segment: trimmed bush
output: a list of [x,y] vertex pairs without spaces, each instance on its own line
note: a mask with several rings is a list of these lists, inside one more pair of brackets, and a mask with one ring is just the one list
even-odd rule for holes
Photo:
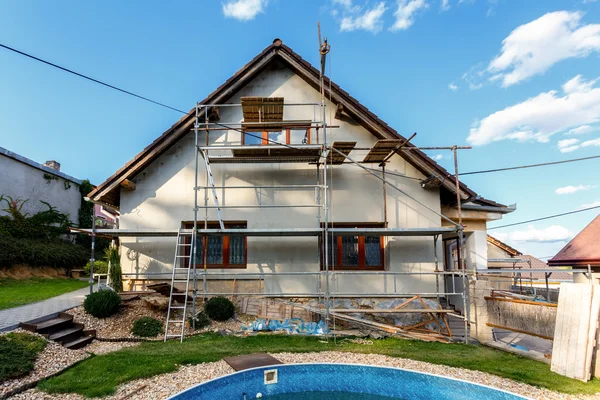
[[190,328],[195,326],[195,329],[198,330],[206,327],[210,325],[210,320],[207,315],[203,312],[199,312],[196,316],[195,318],[191,317],[189,319]]
[[118,293],[123,292],[122,272],[119,247],[115,245],[112,245],[104,250],[105,258],[110,264],[110,268],[108,273],[110,281],[110,286]]
[[161,321],[151,317],[141,317],[134,322],[131,332],[134,335],[140,337],[154,337],[161,333],[163,329],[163,325]]
[[121,298],[118,294],[111,290],[103,290],[91,294],[87,296],[84,302],[84,308],[86,312],[97,318],[104,318],[109,317],[118,312],[121,304]]
[[40,266],[45,266],[70,269],[83,266],[89,258],[90,253],[80,246],[69,242],[57,239],[53,241],[47,242],[29,239],[20,239],[4,235],[0,233],[0,266],[5,267],[21,264],[25,264],[33,267]]
[[[96,260],[94,263],[94,274],[104,274],[108,273],[108,262],[103,260]],[[91,264],[90,260],[88,261],[84,268],[85,274],[88,275],[90,274]]]
[[204,306],[204,310],[209,318],[216,321],[225,321],[230,319],[233,315],[235,311],[235,307],[233,303],[228,299],[224,297],[213,297],[206,302]]
[[33,370],[36,357],[45,347],[47,342],[41,338],[25,333],[10,333],[0,337],[0,383],[6,380],[21,377],[27,375]]

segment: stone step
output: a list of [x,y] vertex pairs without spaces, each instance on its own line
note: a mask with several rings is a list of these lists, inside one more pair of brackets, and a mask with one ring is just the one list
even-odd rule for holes
[[42,334],[51,334],[66,328],[71,325],[74,317],[68,314],[61,313],[58,317],[36,324],[36,332]]

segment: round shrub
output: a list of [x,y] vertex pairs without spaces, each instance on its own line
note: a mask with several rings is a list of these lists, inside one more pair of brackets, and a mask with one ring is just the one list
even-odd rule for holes
[[136,336],[143,337],[154,337],[161,333],[163,329],[163,325],[161,321],[151,317],[141,317],[135,321],[131,330],[131,333]]
[[91,294],[87,296],[84,302],[84,308],[86,312],[97,318],[104,318],[112,316],[119,311],[121,301],[121,297],[113,291],[109,290],[103,290]]
[[213,320],[220,321],[225,321],[229,319],[233,316],[235,309],[234,305],[231,301],[226,298],[222,297],[214,297],[205,302],[204,309],[208,317]]
[[195,329],[198,330],[206,327],[210,324],[210,320],[207,315],[203,312],[199,312],[196,316],[196,318],[194,318],[190,316],[189,321],[190,327],[194,327],[195,325]]

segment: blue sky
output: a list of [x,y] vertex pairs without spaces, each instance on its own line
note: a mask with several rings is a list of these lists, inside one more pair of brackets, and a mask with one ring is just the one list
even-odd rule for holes
[[[600,81],[600,1],[585,0],[545,1],[475,0],[324,0],[318,1],[266,0],[102,2],[61,1],[56,2],[4,0],[0,5],[0,42],[112,84],[181,109],[189,109],[278,37],[313,64],[318,64],[316,21],[332,46],[328,72],[332,79],[404,135],[419,133],[413,142],[420,146],[474,145],[460,154],[460,169],[469,171],[589,156],[600,154]],[[99,184],[180,118],[180,114],[125,95],[0,49],[0,146],[38,161],[58,159],[64,172]],[[600,204],[599,160],[541,168],[463,177],[464,182],[485,197],[506,204],[517,203],[518,210],[492,226],[573,210],[585,205]],[[539,257],[551,256],[598,214],[594,211],[490,232],[521,250]],[[442,165],[452,169],[450,153],[432,152]]]

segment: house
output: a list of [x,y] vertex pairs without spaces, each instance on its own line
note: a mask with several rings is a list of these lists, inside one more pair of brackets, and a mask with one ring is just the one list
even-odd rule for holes
[[[460,261],[457,197],[460,198],[465,250],[464,263],[468,269],[487,268],[486,224],[516,209],[485,199],[462,183],[456,185],[454,176],[325,76],[321,98],[319,71],[277,39],[181,119],[88,195],[91,201],[120,209],[119,229],[98,231],[120,237],[124,280],[169,279],[174,265],[184,266],[189,250],[176,252],[176,238],[181,228],[193,228],[195,205],[199,232],[195,265],[202,273],[200,284],[205,293],[262,293],[273,296],[317,297],[326,294],[339,297],[376,296],[407,296],[418,293],[425,296],[461,292]],[[323,270],[329,270],[331,279],[324,279]]]
[[[600,247],[599,243],[600,233],[600,214],[596,218],[579,233],[563,248],[551,259],[547,262],[550,266],[563,267],[570,267],[574,269],[591,269],[594,278],[598,279],[597,273],[600,273]],[[575,282],[588,282],[587,277],[582,274],[576,274],[575,278]]]
[[[556,268],[549,267],[547,263],[533,256],[524,254],[503,242],[489,235],[488,236],[488,269],[510,270],[514,271],[490,275],[487,276],[494,289],[519,292],[534,295],[539,293],[544,296],[547,295],[546,289],[553,289],[550,294],[552,300],[557,300],[558,291],[558,286],[563,282],[572,282],[575,274]],[[513,270],[520,270],[518,273]],[[542,271],[552,271],[550,272],[540,272]]]
[[[13,199],[27,200],[22,209],[23,213],[35,214],[48,208],[42,202],[46,202],[62,213],[67,214],[72,222],[77,223],[79,210],[82,197],[79,190],[80,180],[60,171],[60,163],[53,160],[41,164],[1,147],[0,148],[0,195],[9,196]],[[6,215],[4,204],[0,208],[0,215]]]

